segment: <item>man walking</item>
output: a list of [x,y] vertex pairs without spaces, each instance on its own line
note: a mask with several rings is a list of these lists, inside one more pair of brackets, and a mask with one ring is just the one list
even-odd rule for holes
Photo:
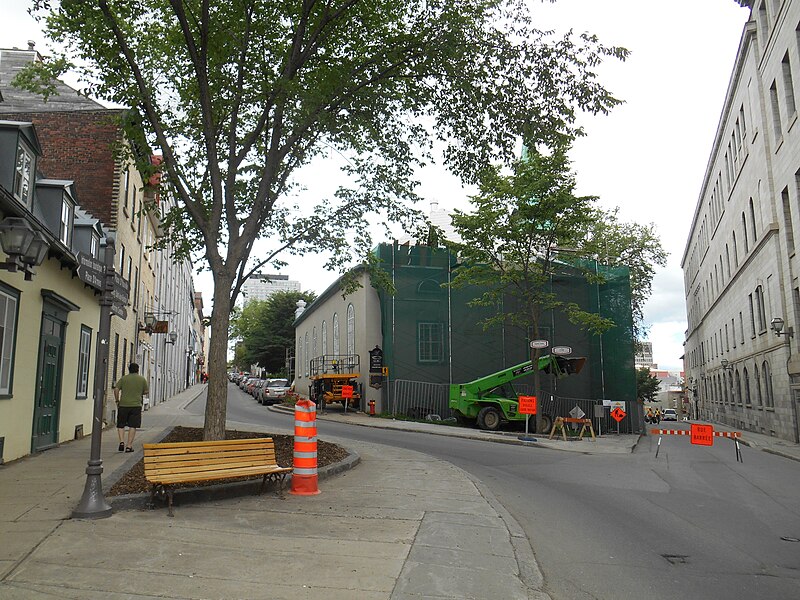
[[[118,410],[117,417],[117,428],[119,439],[118,451],[133,452],[132,447],[137,428],[141,426],[143,396],[149,394],[149,388],[147,380],[139,374],[139,365],[132,362],[129,366],[129,373],[118,380],[115,385],[113,391]],[[124,441],[124,428],[128,426],[127,446]]]

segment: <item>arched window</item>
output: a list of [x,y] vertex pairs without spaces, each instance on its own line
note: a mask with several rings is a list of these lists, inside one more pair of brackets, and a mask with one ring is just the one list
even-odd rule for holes
[[318,352],[318,348],[317,331],[316,327],[313,327],[312,332],[312,352],[311,356],[315,358],[319,356]]
[[321,354],[324,355],[328,353],[328,348],[327,321],[323,320],[321,328]]
[[749,253],[749,244],[747,232],[747,226],[746,217],[743,211],[741,215],[741,219],[743,234],[743,241],[745,254]]
[[304,344],[305,368],[305,375],[309,377],[309,364],[310,360],[309,347],[309,334],[306,330]]
[[728,244],[726,244],[725,249],[725,258],[727,270],[728,279],[730,279],[731,275],[730,256],[729,248]]
[[733,404],[737,404],[742,405],[742,392],[741,379],[740,374],[738,370],[736,370],[735,375],[735,396]]
[[349,304],[347,310],[347,355],[355,355],[355,327],[354,308],[352,304]]
[[733,257],[734,261],[734,268],[738,267],[738,251],[735,230],[732,234]]
[[751,403],[750,382],[747,368],[746,367],[743,369],[744,389],[744,404],[750,407]]
[[761,378],[757,362],[754,367],[755,381],[755,401],[758,408],[762,408],[762,401]]
[[295,377],[301,377],[303,374],[303,347],[302,338],[299,338],[297,342],[297,352],[295,368]]
[[762,367],[762,371],[764,387],[764,404],[766,408],[774,408],[774,401],[770,367],[768,362],[764,360]]
[[339,333],[339,323],[338,314],[334,312],[333,319],[333,355],[337,356],[340,354]]
[[754,246],[757,240],[756,223],[755,219],[754,202],[752,196],[749,200],[749,206],[751,225],[752,239]]

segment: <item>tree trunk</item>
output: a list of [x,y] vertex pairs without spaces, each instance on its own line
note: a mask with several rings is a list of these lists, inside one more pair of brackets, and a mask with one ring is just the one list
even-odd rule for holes
[[204,440],[225,440],[227,399],[227,350],[229,335],[230,307],[230,297],[231,281],[223,281],[215,273],[213,308],[211,318],[211,334],[206,365],[206,371],[209,375],[204,427]]

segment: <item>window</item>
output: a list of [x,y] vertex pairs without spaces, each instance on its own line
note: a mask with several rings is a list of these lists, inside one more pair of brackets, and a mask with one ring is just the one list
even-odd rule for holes
[[763,289],[761,285],[756,287],[755,294],[755,301],[756,315],[758,330],[761,333],[765,332],[767,327],[766,323],[765,304],[764,300]]
[[347,310],[347,355],[355,355],[355,329],[354,308],[352,304],[349,304]]
[[15,169],[13,187],[13,196],[28,207],[30,204],[31,188],[34,160],[34,156],[32,152],[24,143],[20,142],[17,148],[17,152]]
[[68,247],[70,246],[70,235],[72,231],[72,206],[65,198],[62,202],[60,223],[59,230],[59,240]]
[[76,390],[76,398],[88,398],[89,368],[92,331],[87,327],[81,324],[79,347],[78,352],[78,368]]
[[736,235],[735,230],[732,234],[733,257],[734,259],[734,268],[738,268],[738,251],[736,239]]
[[125,248],[124,244],[120,244],[119,265],[119,270],[120,276],[123,272],[124,274],[125,256]]
[[751,404],[750,384],[748,372],[746,366],[743,370],[744,388],[744,401],[745,405],[750,406]]
[[773,131],[775,136],[776,146],[782,139],[781,121],[776,83],[773,80],[770,90],[770,97],[772,113]]
[[749,213],[751,225],[751,230],[753,245],[755,246],[757,239],[757,235],[756,222],[753,197],[749,198]]
[[328,342],[327,344],[328,339],[327,330],[327,322],[323,320],[321,330],[321,354],[323,355],[327,354]]
[[749,245],[747,231],[747,224],[746,217],[744,212],[742,212],[741,217],[743,235],[744,249],[746,255],[749,251]]
[[738,369],[735,373],[735,391],[734,402],[731,404],[737,404],[742,405],[742,393],[741,378]]
[[418,356],[418,362],[423,363],[440,363],[444,358],[444,328],[442,323],[422,322],[418,324],[417,340]]
[[0,287],[0,395],[11,395],[12,377],[15,343],[19,295],[4,287]]
[[299,338],[297,344],[297,352],[296,365],[295,372],[296,370],[295,376],[300,378],[303,374],[303,361],[302,342],[302,338]]
[[304,354],[306,358],[305,369],[305,375],[309,377],[310,356],[309,339],[309,335],[307,330],[304,337]]
[[312,356],[315,357],[319,356],[318,352],[317,335],[317,328],[313,326],[312,333]]
[[788,52],[784,56],[782,62],[782,68],[784,88],[787,115],[790,119],[796,112],[796,106],[791,69],[791,65]]
[[93,258],[99,258],[99,237],[96,233],[92,233],[90,243],[90,253]]
[[791,255],[795,253],[795,249],[793,231],[791,210],[788,186],[781,193],[784,222],[785,232],[785,236],[788,254]]
[[126,168],[123,175],[124,184],[123,187],[124,188],[123,193],[123,207],[126,213],[127,212],[128,206],[128,201],[130,185],[130,171]]
[[334,313],[333,318],[333,355],[337,356],[340,354],[339,331],[339,325],[338,314]]
[[754,365],[755,385],[755,397],[757,409],[762,407],[761,377],[759,371],[758,364]]
[[773,408],[774,404],[773,389],[772,385],[770,368],[768,362],[764,360],[762,367],[764,390],[764,403],[767,408]]
[[749,293],[748,297],[748,301],[750,313],[751,329],[751,338],[755,338],[756,333],[755,320],[755,313],[754,308],[753,295]]

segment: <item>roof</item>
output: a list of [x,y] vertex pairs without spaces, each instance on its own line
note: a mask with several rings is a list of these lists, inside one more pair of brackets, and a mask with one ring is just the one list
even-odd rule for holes
[[55,83],[56,93],[46,101],[39,95],[13,87],[11,83],[16,74],[25,67],[35,62],[39,62],[43,60],[40,54],[35,50],[23,50],[15,49],[0,49],[0,112],[4,113],[25,112],[61,112],[83,110],[97,110],[107,108],[84,95],[60,80]]

